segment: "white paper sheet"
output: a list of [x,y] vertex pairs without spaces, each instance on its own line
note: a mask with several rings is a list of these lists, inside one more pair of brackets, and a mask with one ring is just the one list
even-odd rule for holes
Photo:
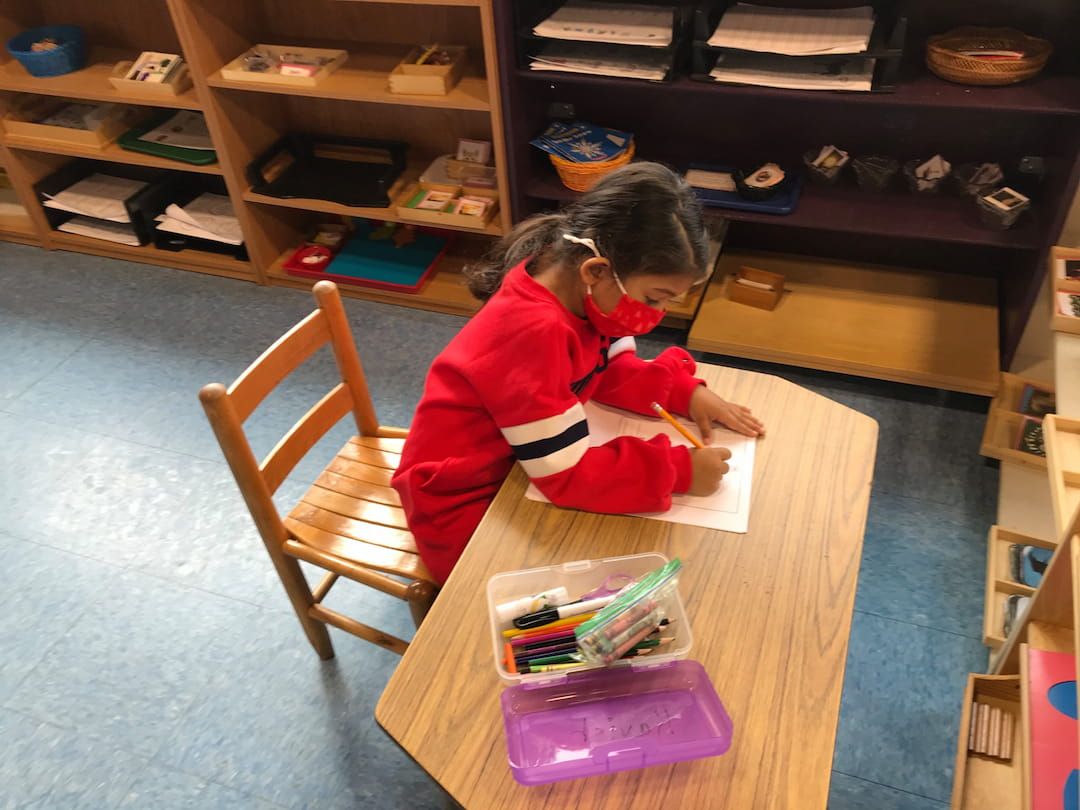
[[96,173],[53,195],[45,195],[50,198],[43,202],[45,206],[86,216],[118,223],[130,223],[130,218],[124,205],[124,201],[146,186],[147,182]]
[[[756,440],[717,426],[714,433],[714,445],[731,449],[730,469],[717,492],[710,496],[673,495],[671,509],[666,512],[637,513],[642,517],[739,533],[747,532]],[[620,435],[635,436],[646,439],[661,434],[668,436],[673,445],[691,446],[684,436],[663,420],[639,415],[589,401],[584,406],[589,426],[590,446],[601,445]],[[525,494],[528,499],[549,502],[531,482]],[[698,429],[685,420],[680,420],[694,433]]]
[[655,6],[589,2],[585,0],[570,0],[545,20],[535,26],[532,32],[538,36],[567,40],[632,44],[660,47],[670,45],[673,37],[674,9]]
[[110,222],[76,215],[57,227],[59,231],[100,239],[131,246],[139,246],[140,242],[130,225]]
[[869,92],[872,87],[875,60],[870,58],[852,60],[839,66],[839,72],[833,72],[827,65],[809,62],[793,66],[790,59],[762,54],[729,53],[721,55],[710,74],[715,81],[759,86],[805,90],[836,90]]
[[138,140],[184,148],[202,150],[214,150],[204,115],[197,111],[181,110],[159,126],[140,136]]
[[537,54],[530,56],[529,69],[552,71],[662,81],[670,67],[670,55],[663,52],[654,54],[639,52],[628,55],[624,51],[612,50],[606,46],[577,43],[548,43]]
[[820,54],[840,54],[859,53],[866,50],[872,33],[874,22],[873,9],[869,6],[835,9],[799,9],[757,6],[741,3],[726,11],[708,42],[710,46],[798,56]]
[[173,204],[168,205],[165,213],[157,218],[159,230],[193,236],[232,245],[242,245],[243,237],[229,197],[223,195],[204,193],[183,207]]

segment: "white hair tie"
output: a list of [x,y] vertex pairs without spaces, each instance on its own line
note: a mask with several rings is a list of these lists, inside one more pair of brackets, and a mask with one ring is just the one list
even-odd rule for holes
[[594,240],[590,238],[581,238],[567,233],[563,233],[562,238],[573,243],[583,245],[589,248],[597,258],[603,258],[595,244]]

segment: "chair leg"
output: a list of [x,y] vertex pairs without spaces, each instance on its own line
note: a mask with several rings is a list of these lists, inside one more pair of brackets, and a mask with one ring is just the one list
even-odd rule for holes
[[307,611],[315,602],[298,560],[290,557],[282,557],[279,563],[275,560],[279,575],[301,624],[308,639],[321,659],[328,660],[334,658],[334,651],[326,624],[311,617]]
[[432,582],[418,580],[411,582],[406,591],[406,599],[409,605],[415,625],[419,627],[429,611],[438,593],[438,589]]

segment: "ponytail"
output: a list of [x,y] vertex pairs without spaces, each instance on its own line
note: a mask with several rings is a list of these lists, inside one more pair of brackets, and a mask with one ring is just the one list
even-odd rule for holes
[[484,258],[464,269],[466,284],[473,296],[482,301],[488,300],[500,287],[503,279],[510,269],[529,257],[543,252],[557,236],[557,232],[563,227],[564,217],[560,212],[532,217],[520,223],[508,234],[498,241]]

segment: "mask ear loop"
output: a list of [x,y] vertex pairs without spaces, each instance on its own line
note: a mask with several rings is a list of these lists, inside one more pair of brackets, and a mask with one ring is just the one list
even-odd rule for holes
[[[563,233],[562,238],[573,243],[582,245],[588,247],[592,252],[596,258],[604,258],[599,251],[595,244],[594,240],[590,238],[581,238],[567,233]],[[612,275],[622,294],[627,295],[627,292],[619,277],[612,266],[611,268]],[[589,288],[591,292],[591,284]]]

